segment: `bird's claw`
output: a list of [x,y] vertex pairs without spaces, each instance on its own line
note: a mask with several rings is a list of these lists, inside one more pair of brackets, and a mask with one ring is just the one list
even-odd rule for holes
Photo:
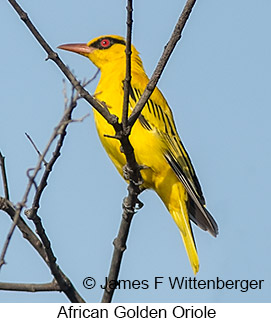
[[126,196],[123,200],[122,206],[125,211],[126,216],[131,215],[132,215],[142,208],[144,205],[143,201],[142,203],[138,198],[136,198],[136,202],[133,208],[128,201],[127,197]]
[[123,176],[125,180],[130,180],[133,170],[128,167],[127,164],[123,166]]
[[132,179],[134,171],[134,170],[128,167],[127,164],[123,166],[123,175],[124,179],[133,183],[134,185],[139,186],[143,184],[143,180],[141,175],[140,172],[141,170],[149,168],[147,166],[143,165],[138,165],[137,169],[138,173],[138,181],[136,181]]
[[140,210],[144,205],[144,203],[137,198],[137,199],[135,207],[136,210]]

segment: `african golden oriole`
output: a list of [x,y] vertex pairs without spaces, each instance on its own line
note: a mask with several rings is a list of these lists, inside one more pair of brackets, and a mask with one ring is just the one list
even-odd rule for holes
[[[190,219],[202,229],[208,231],[215,237],[218,233],[218,227],[215,221],[205,207],[205,200],[193,166],[187,152],[182,143],[177,132],[172,113],[165,99],[159,89],[156,88],[147,102],[140,116],[132,128],[130,139],[138,164],[146,166],[140,171],[144,181],[143,188],[153,189],[159,196],[172,216],[180,231],[194,274],[198,273],[199,261],[190,222]],[[95,98],[101,102],[105,102],[110,112],[121,119],[124,93],[123,85],[126,69],[125,38],[118,36],[108,35],[95,38],[86,44],[67,44],[57,47],[80,54],[90,59],[101,71],[101,77],[95,92]],[[104,136],[105,134],[114,136],[114,128],[94,109],[94,116],[97,129],[100,139],[107,153],[119,172],[123,177],[123,167],[126,162],[125,155],[121,153],[119,141]],[[131,86],[129,96],[129,112],[130,114],[143,92],[149,80],[144,70],[142,62],[136,49],[132,45],[131,64]]]

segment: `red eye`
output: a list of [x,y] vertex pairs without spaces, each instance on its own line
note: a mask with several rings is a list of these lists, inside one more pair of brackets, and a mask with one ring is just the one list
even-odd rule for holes
[[104,48],[106,48],[110,46],[110,40],[105,38],[106,39],[102,39],[100,42],[100,45]]

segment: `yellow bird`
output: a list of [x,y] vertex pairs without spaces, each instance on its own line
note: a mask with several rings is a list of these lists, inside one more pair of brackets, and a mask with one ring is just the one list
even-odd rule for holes
[[[208,231],[215,237],[218,233],[218,227],[215,221],[205,207],[205,202],[199,182],[189,156],[183,145],[177,132],[172,113],[167,102],[157,87],[147,102],[139,118],[132,129],[130,139],[138,164],[147,166],[140,172],[144,181],[143,188],[152,189],[158,194],[172,216],[179,229],[193,270],[195,275],[199,269],[199,260],[190,223],[190,219],[202,229]],[[123,37],[111,35],[107,35],[95,38],[86,44],[67,44],[57,47],[80,54],[90,59],[101,71],[101,77],[95,92],[95,98],[101,102],[105,102],[110,112],[121,119],[124,93],[123,84],[126,68],[126,58],[125,51],[126,43]],[[126,162],[124,154],[120,150],[120,142],[103,135],[114,135],[114,128],[94,109],[94,116],[97,129],[100,139],[107,153],[119,172],[123,177],[123,167]],[[131,86],[129,96],[129,112],[130,114],[143,92],[149,80],[144,70],[138,51],[132,45],[131,64]]]

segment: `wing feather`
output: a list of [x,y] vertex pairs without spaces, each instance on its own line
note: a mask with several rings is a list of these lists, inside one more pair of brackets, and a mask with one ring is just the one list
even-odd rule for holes
[[[139,118],[139,121],[144,128],[149,131],[155,130],[156,132],[164,143],[164,149],[163,154],[168,163],[176,175],[187,191],[189,196],[188,207],[190,219],[198,225],[201,229],[209,231],[215,237],[218,233],[218,228],[216,222],[208,211],[205,206],[205,200],[203,196],[202,190],[189,156],[178,135],[171,111],[162,95],[158,89],[156,90],[160,100],[163,104],[159,104],[159,100],[155,100],[154,95],[148,100]],[[130,107],[133,108],[140,97],[142,93],[138,88],[132,87],[130,89]]]

